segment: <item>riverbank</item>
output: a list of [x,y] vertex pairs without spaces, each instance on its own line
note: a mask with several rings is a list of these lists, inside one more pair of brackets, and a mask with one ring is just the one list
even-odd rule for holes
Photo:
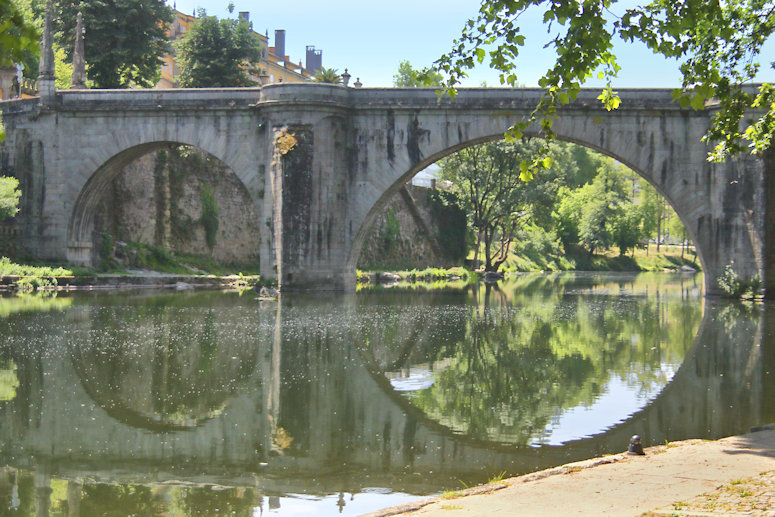
[[623,453],[570,464],[484,486],[453,492],[372,513],[367,517],[408,516],[470,516],[493,515],[548,516],[587,515],[628,516],[718,516],[722,515],[775,516],[775,427],[768,426],[760,431],[713,441],[690,440],[647,448],[644,457]]
[[197,288],[243,288],[256,286],[261,278],[257,276],[231,275],[181,275],[145,271],[125,274],[107,274],[76,276],[70,275],[35,277],[26,277],[18,275],[10,275],[0,276],[0,292],[7,291],[13,292],[27,289],[41,291],[64,291],[110,289],[168,289],[185,290]]

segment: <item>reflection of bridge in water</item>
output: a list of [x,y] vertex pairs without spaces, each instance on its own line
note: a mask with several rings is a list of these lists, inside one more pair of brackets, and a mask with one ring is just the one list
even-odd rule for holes
[[[699,436],[725,436],[774,418],[774,401],[764,395],[774,389],[775,351],[766,340],[771,331],[772,309],[748,309],[707,301],[698,337],[672,382],[646,408],[600,435],[556,447],[523,448],[483,441],[455,433],[429,418],[391,389],[389,381],[375,366],[374,353],[352,345],[328,346],[350,330],[322,329],[315,318],[288,337],[279,324],[288,312],[296,311],[303,302],[292,298],[281,305],[251,309],[261,331],[242,340],[227,336],[229,321],[208,330],[206,318],[192,318],[175,327],[169,323],[178,316],[171,313],[150,319],[134,332],[124,350],[107,354],[99,343],[78,341],[96,324],[112,317],[103,307],[74,306],[65,313],[44,315],[52,325],[47,331],[39,324],[19,331],[29,333],[28,346],[0,351],[16,363],[19,382],[16,399],[0,403],[0,465],[34,471],[40,500],[48,498],[50,478],[68,479],[75,488],[84,481],[148,484],[188,483],[251,487],[265,494],[301,492],[330,493],[378,485],[398,491],[434,492],[454,478],[482,480],[498,471],[517,472],[551,466],[592,456],[624,450],[631,434],[640,434],[647,445]],[[182,339],[215,331],[223,347],[207,355],[207,344],[187,343],[160,369],[151,371],[148,353],[179,346],[175,337],[186,329]],[[187,383],[195,394],[189,406],[170,408],[160,403],[159,393],[177,390]],[[110,363],[116,375],[98,379],[87,367],[92,360]],[[404,329],[402,334],[420,342],[437,329],[428,326]],[[195,377],[203,362],[209,361],[211,376]],[[219,374],[241,379],[239,384],[223,386]],[[81,330],[74,338],[67,335],[73,327]],[[68,345],[46,347],[55,340]]]

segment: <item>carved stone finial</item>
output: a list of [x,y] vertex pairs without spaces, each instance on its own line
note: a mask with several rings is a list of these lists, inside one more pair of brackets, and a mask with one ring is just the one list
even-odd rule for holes
[[56,90],[55,81],[55,68],[53,46],[53,38],[51,24],[52,11],[53,9],[52,0],[47,0],[45,18],[41,46],[41,56],[39,66],[39,74],[37,84],[42,106],[45,107],[51,106],[55,101]]
[[71,78],[71,89],[86,89],[85,78],[85,64],[84,51],[83,34],[84,30],[83,25],[83,17],[81,12],[79,11],[77,16],[76,30],[73,57],[73,70]]
[[53,8],[52,0],[47,0],[41,47],[41,56],[39,66],[39,79],[55,79],[53,41],[51,25],[51,12]]

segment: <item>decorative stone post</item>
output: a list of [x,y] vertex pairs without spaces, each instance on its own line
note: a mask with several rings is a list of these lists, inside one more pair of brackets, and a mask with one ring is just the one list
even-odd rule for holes
[[49,107],[54,103],[56,91],[55,80],[55,70],[53,46],[53,39],[51,25],[51,14],[53,7],[52,0],[47,0],[45,17],[41,47],[41,55],[39,69],[39,74],[37,83],[40,96],[40,102],[42,107]]
[[85,66],[84,47],[83,36],[84,30],[82,13],[79,11],[77,15],[77,19],[73,58],[73,70],[71,78],[71,89],[86,89],[85,78]]

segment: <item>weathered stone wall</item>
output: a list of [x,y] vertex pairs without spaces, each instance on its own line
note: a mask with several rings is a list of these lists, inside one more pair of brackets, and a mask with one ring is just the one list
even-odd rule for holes
[[[431,196],[432,190],[424,187],[405,185],[405,191],[396,193],[372,226],[362,249],[357,268],[366,270],[385,269],[421,269],[429,267],[448,267],[460,265],[462,257],[452,252],[439,242],[440,235],[444,233],[443,223],[438,212],[434,211]],[[460,240],[457,244],[460,251],[464,249],[464,240],[465,218],[457,222],[462,226],[455,236]]]
[[[246,189],[231,170],[212,156],[189,147],[171,147],[167,150],[152,152],[130,163],[113,179],[95,214],[94,249],[100,249],[104,234],[110,234],[115,241],[136,242],[159,246],[175,253],[203,255],[223,264],[258,265],[260,231],[258,219]],[[208,244],[203,215],[203,189],[211,188],[218,209],[217,228],[212,249]]]
[[7,256],[14,257],[16,254],[18,249],[17,236],[17,232],[14,222],[0,222],[0,256]]

